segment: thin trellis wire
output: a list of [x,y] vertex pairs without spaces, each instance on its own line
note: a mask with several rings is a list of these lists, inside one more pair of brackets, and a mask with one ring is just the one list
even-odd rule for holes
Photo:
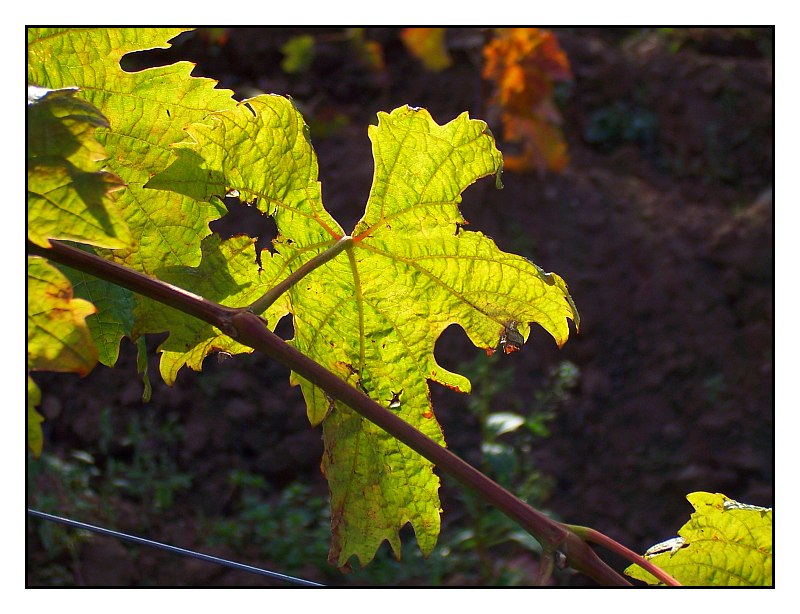
[[28,508],[27,513],[32,516],[49,521],[65,525],[74,528],[87,530],[98,534],[117,538],[137,544],[164,550],[176,554],[209,562],[287,582],[304,586],[320,587],[325,585],[311,581],[271,571],[197,552],[139,537],[53,515]]

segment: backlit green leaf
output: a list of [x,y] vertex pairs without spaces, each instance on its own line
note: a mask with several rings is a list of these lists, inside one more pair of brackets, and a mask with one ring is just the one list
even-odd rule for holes
[[[679,531],[679,537],[651,548],[645,556],[684,585],[691,586],[771,586],[773,581],[772,560],[773,509],[741,504],[721,494],[696,492],[686,496],[695,509],[690,519]],[[627,575],[651,584],[658,583],[657,579],[635,564],[624,570]]]
[[28,369],[75,372],[85,376],[97,363],[97,351],[84,319],[95,312],[94,305],[81,299],[73,299],[71,283],[63,274],[42,258],[29,256],[27,267],[27,355]]
[[[175,159],[169,145],[185,137],[183,127],[206,116],[209,112],[234,106],[230,91],[214,89],[214,80],[190,77],[193,64],[186,62],[134,72],[125,72],[118,63],[126,53],[169,46],[167,41],[186,30],[179,28],[28,28],[28,81],[42,88],[63,88],[54,93],[33,89],[39,107],[52,98],[53,115],[65,126],[57,126],[63,136],[54,142],[69,145],[80,136],[79,147],[68,158],[73,165],[109,158],[102,163],[114,174],[106,173],[102,177],[118,177],[126,186],[114,203],[115,209],[133,233],[122,241],[101,240],[81,234],[60,232],[66,225],[55,219],[43,202],[29,203],[29,232],[33,241],[47,246],[46,237],[66,238],[114,249],[102,255],[147,273],[169,266],[196,266],[201,259],[200,241],[211,232],[207,224],[225,210],[218,202],[199,201],[170,192],[143,189],[145,182]],[[75,295],[102,300],[102,313],[88,322],[100,350],[100,359],[105,365],[116,362],[120,337],[131,334],[134,307],[139,298],[99,280],[82,280]],[[64,196],[70,196],[66,170],[59,175],[49,175],[47,191],[58,208],[64,209]],[[53,154],[52,138],[29,138],[29,149],[33,144],[35,155]],[[97,195],[98,182],[83,181],[81,194]],[[33,167],[29,185],[39,180],[38,166]],[[96,214],[102,228],[112,223],[110,212],[107,220]],[[87,138],[94,133],[97,144]]]
[[[174,266],[157,269],[157,276],[163,280],[219,303],[232,306],[248,305],[262,294],[266,286],[259,282],[260,277],[271,281],[263,271],[259,272],[255,262],[253,240],[246,237],[235,237],[223,243],[215,234],[202,241],[202,260],[197,267]],[[160,332],[169,331],[169,335],[159,348],[161,355],[159,366],[164,381],[171,385],[174,381],[180,368],[185,365],[199,371],[206,356],[213,352],[226,352],[231,354],[252,352],[251,348],[240,344],[210,325],[171,308],[152,301],[142,301],[135,313],[136,319],[133,333],[134,337],[149,332]],[[274,306],[266,315],[276,322],[278,318],[271,315],[275,312],[287,309],[285,299]]]
[[49,239],[69,239],[102,247],[117,248],[128,246],[132,239],[125,223],[111,198],[111,193],[124,187],[122,180],[114,174],[102,170],[107,154],[94,135],[96,129],[107,127],[107,122],[99,110],[87,102],[75,97],[76,89],[49,90],[29,85],[27,112],[27,180],[28,202],[28,238],[38,245],[49,247]]
[[[216,200],[232,189],[237,190],[244,201],[256,201],[257,206],[274,217],[284,237],[275,242],[276,254],[262,253],[263,270],[256,268],[253,240],[241,236],[222,243],[216,235],[203,241],[203,260],[198,267],[177,267],[158,269],[159,278],[231,307],[248,305],[304,263],[333,244],[344,232],[322,207],[316,160],[302,117],[287,99],[277,96],[262,96],[240,104],[233,111],[209,115],[209,123],[195,124],[186,129],[192,140],[175,146],[177,161],[148,183],[148,188],[168,188],[198,199]],[[211,351],[252,352],[210,326],[162,306],[145,302],[138,312],[137,332],[170,330],[170,335],[162,345],[161,374],[170,384],[184,364],[199,370],[205,356]],[[272,329],[289,310],[288,293],[263,314]],[[310,287],[311,278],[305,278],[303,287]],[[226,143],[238,143],[239,147],[229,147]],[[196,150],[202,143],[202,157]]]
[[129,227],[135,230],[132,245],[125,249],[115,249],[111,256],[116,260],[148,273],[164,265],[196,265],[200,259],[199,243],[209,233],[208,222],[220,216],[220,207],[216,204],[189,199],[174,193],[144,190],[143,186],[151,176],[166,167],[174,157],[168,146],[184,137],[183,127],[206,116],[210,112],[235,105],[230,91],[214,89],[214,80],[189,77],[194,64],[186,62],[134,72],[123,71],[118,61],[127,53],[148,49],[169,47],[167,41],[184,31],[180,28],[28,28],[28,81],[41,87],[54,88],[79,87],[78,96],[96,106],[107,120],[109,128],[97,131],[97,137],[109,154],[107,167],[128,185],[116,203]]
[[[293,314],[295,335],[292,343],[302,352],[362,390],[444,446],[444,439],[429,400],[428,379],[467,392],[470,381],[439,366],[432,353],[438,336],[451,324],[461,325],[475,345],[492,352],[497,347],[517,349],[529,335],[531,322],[541,324],[561,346],[569,334],[567,318],[578,319],[563,280],[520,257],[504,253],[482,233],[464,231],[459,206],[462,191],[482,176],[499,175],[503,161],[485,124],[463,115],[440,127],[425,110],[404,107],[379,115],[379,124],[370,128],[376,171],[364,216],[353,232],[354,245],[295,284],[265,315],[271,328],[287,310]],[[344,233],[322,206],[316,160],[302,119],[287,98],[262,95],[186,128],[191,140],[176,146],[177,161],[147,185],[152,188],[168,189],[209,202],[232,189],[274,217],[281,235],[269,257],[262,255],[263,271],[242,257],[245,242],[205,240],[201,266],[169,270],[168,281],[228,305],[245,305],[337,241]],[[440,528],[438,482],[431,463],[301,378],[292,377],[302,387],[312,424],[322,423],[325,446],[323,469],[330,485],[333,535],[330,560],[345,568],[353,555],[366,564],[384,540],[400,555],[399,530],[410,521],[423,554],[432,552]],[[196,369],[206,354],[226,342],[225,352],[242,351],[210,327],[187,322],[177,331],[173,330],[163,347],[162,373],[171,378],[184,362]]]
[[[266,95],[238,104],[209,80],[189,77],[193,65],[184,63],[128,73],[118,63],[127,52],[166,46],[179,29],[108,28],[104,29],[28,29],[28,79],[46,88],[80,88],[71,96],[93,104],[109,126],[89,122],[104,153],[87,138],[88,157],[97,162],[107,155],[107,167],[127,185],[115,203],[123,221],[132,229],[131,241],[101,254],[216,302],[232,306],[247,306],[346,234],[323,208],[316,161],[305,122],[288,99]],[[543,326],[561,346],[569,334],[567,318],[578,319],[563,280],[520,257],[501,252],[489,237],[466,230],[458,208],[463,190],[481,177],[500,174],[502,159],[484,123],[464,115],[441,127],[423,110],[406,107],[379,114],[379,124],[369,130],[376,167],[372,191],[350,247],[294,285],[262,314],[271,329],[287,312],[293,315],[296,347],[443,445],[444,439],[429,400],[428,379],[468,392],[469,380],[438,365],[433,356],[434,343],[447,326],[459,324],[479,348],[509,352],[520,349],[535,322]],[[429,462],[304,380],[293,376],[304,392],[312,425],[322,423],[325,446],[323,469],[330,483],[333,533],[330,560],[345,568],[354,555],[365,565],[384,540],[400,555],[399,529],[411,522],[423,553],[433,550],[439,530],[438,480]],[[208,325],[145,299],[110,292],[98,282],[76,275],[76,292],[103,303],[103,316],[88,320],[106,364],[115,362],[121,335],[141,339],[142,333],[169,331],[161,349],[160,372],[170,384],[183,364],[198,370],[210,351],[234,353],[251,351]],[[29,333],[32,368],[58,368],[86,372],[98,357],[84,320],[93,310],[89,303],[72,297],[70,283],[53,268],[40,260],[30,283],[29,316],[34,332],[48,331],[50,312],[30,298],[52,287],[66,306],[51,341],[45,344]],[[221,199],[233,190],[274,218],[280,234],[258,268],[253,239],[238,236],[226,241],[210,234],[208,223],[225,212]]]
[[133,309],[135,302],[133,293],[123,287],[101,280],[68,267],[63,267],[62,271],[72,283],[74,296],[91,302],[97,309],[96,313],[87,317],[86,322],[98,349],[98,361],[110,368],[116,364],[119,353],[119,343],[121,338],[130,335],[133,325]]

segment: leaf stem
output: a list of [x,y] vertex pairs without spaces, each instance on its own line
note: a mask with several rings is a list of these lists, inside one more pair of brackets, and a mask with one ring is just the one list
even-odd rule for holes
[[179,310],[215,326],[241,343],[270,356],[378,426],[466,486],[480,493],[486,502],[495,506],[536,538],[545,550],[560,550],[565,554],[567,564],[603,585],[628,586],[632,584],[603,561],[571,527],[555,521],[522,501],[500,485],[363,393],[297,350],[269,330],[262,318],[246,307],[234,308],[223,306],[134,270],[56,241],[51,241],[51,248],[42,248],[28,241],[27,252],[44,257],[114,283]]
[[335,243],[325,251],[312,258],[251,304],[249,308],[252,312],[258,315],[263,313],[285,292],[311,272],[331,260],[354,242],[352,237],[347,235],[342,237]]

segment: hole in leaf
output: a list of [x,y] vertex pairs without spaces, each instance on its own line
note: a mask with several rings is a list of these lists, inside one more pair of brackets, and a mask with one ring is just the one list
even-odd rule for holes
[[455,373],[461,373],[461,368],[465,359],[468,360],[475,355],[476,349],[464,330],[459,324],[452,324],[444,330],[436,341],[434,349],[435,360],[442,368]]
[[[127,53],[120,59],[120,67],[127,72],[134,72],[156,67],[168,65],[178,60],[187,59],[187,48],[193,47],[192,40],[196,38],[196,32],[188,31],[180,34],[170,40],[170,46],[166,48],[158,48],[138,50]],[[198,45],[196,40],[194,46]]]
[[255,239],[256,262],[261,269],[261,251],[265,249],[269,250],[272,240],[277,237],[278,231],[275,220],[258,209],[255,200],[251,203],[243,202],[236,196],[228,195],[223,200],[228,212],[220,218],[209,223],[210,230],[218,234],[221,238],[226,240],[232,237],[245,235]]
[[276,324],[274,329],[274,333],[283,339],[288,340],[294,338],[294,329],[292,317],[283,316]]

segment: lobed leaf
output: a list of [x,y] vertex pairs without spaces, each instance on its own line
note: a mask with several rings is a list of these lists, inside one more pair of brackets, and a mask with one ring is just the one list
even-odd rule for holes
[[[292,342],[299,350],[399,414],[405,420],[444,446],[444,438],[429,401],[428,379],[468,392],[469,380],[442,368],[432,356],[436,339],[450,324],[459,323],[476,345],[491,351],[507,338],[523,344],[533,322],[539,323],[562,345],[569,333],[567,318],[578,318],[562,280],[520,257],[502,253],[488,236],[462,230],[464,222],[458,208],[463,190],[482,176],[499,175],[503,161],[485,124],[463,115],[442,127],[424,110],[405,107],[379,115],[379,123],[369,130],[376,165],[373,185],[363,218],[355,227],[352,246],[296,283],[266,314],[271,328],[287,310],[293,314],[295,335]],[[251,261],[248,272],[230,242],[207,241],[209,263],[193,269],[175,269],[168,280],[226,305],[245,305],[336,242],[344,233],[322,206],[315,159],[302,118],[288,99],[262,95],[186,128],[192,140],[176,145],[177,161],[147,185],[210,201],[233,189],[274,217],[281,235],[258,273]],[[325,452],[322,467],[330,485],[333,535],[330,560],[345,569],[354,555],[365,565],[385,539],[400,556],[399,529],[411,522],[424,555],[432,552],[440,527],[438,481],[430,462],[295,374],[291,382],[301,385],[312,425],[322,423]],[[172,377],[183,362],[195,368],[223,337],[198,325],[174,330],[166,342],[178,345],[180,351],[162,356],[162,372]],[[210,251],[229,250],[222,258]]]
[[[344,234],[341,228],[322,206],[316,158],[308,138],[308,129],[301,116],[287,98],[268,95],[245,101],[229,112],[211,114],[206,122],[186,127],[191,140],[175,145],[177,160],[147,184],[147,188],[172,190],[199,200],[217,200],[232,190],[273,216],[283,237],[275,242],[276,253],[262,254],[262,269],[257,269],[252,240],[241,236],[221,243],[217,236],[210,237],[203,243],[203,260],[198,267],[159,268],[158,277],[225,305],[240,306],[249,304],[306,262],[329,247]],[[169,384],[184,364],[199,370],[204,356],[213,351],[236,353],[253,351],[190,317],[172,311],[166,318],[158,315],[164,310],[161,306],[145,303],[137,313],[140,321],[138,331],[170,330],[170,335],[162,346],[161,372]],[[289,295],[284,295],[263,315],[272,329],[289,310]]]
[[[742,504],[718,493],[695,492],[686,497],[695,509],[690,519],[679,531],[679,537],[651,548],[645,556],[684,585],[691,586],[771,586],[773,581],[772,562],[773,509]],[[627,575],[651,584],[658,584],[657,579],[637,565],[633,565],[624,570]]]
[[[98,108],[110,127],[92,129],[109,156],[107,166],[127,184],[116,203],[124,222],[135,231],[129,244],[104,255],[227,306],[246,306],[338,241],[345,233],[323,208],[315,156],[304,120],[288,99],[266,95],[238,104],[210,80],[191,78],[188,62],[128,74],[118,64],[124,53],[161,46],[182,30],[112,29],[29,29],[29,80],[47,88],[80,87],[78,95]],[[468,392],[469,380],[440,367],[432,354],[437,337],[452,323],[462,326],[474,344],[491,352],[498,345],[507,352],[521,348],[534,322],[544,327],[561,346],[569,334],[567,319],[579,320],[563,280],[520,257],[501,252],[489,237],[466,230],[458,208],[463,190],[480,177],[500,174],[503,161],[485,124],[464,115],[440,127],[426,111],[405,107],[379,115],[379,125],[369,129],[376,166],[370,198],[349,248],[296,283],[263,314],[271,329],[286,312],[294,315],[294,346],[444,445],[444,438],[429,401],[428,379]],[[312,424],[322,423],[325,446],[323,469],[330,483],[333,526],[330,560],[345,568],[354,555],[365,565],[385,539],[400,556],[399,530],[410,521],[425,555],[433,549],[440,528],[438,482],[431,463],[294,374],[291,380],[302,387]],[[103,320],[88,321],[101,343],[103,362],[114,362],[120,335],[168,331],[159,366],[163,377],[170,384],[183,364],[197,370],[212,351],[251,352],[212,327],[142,298],[132,309],[130,294],[109,295]],[[35,332],[48,332],[52,310],[39,310],[37,295],[52,290],[66,304],[54,334],[60,343],[39,343],[29,324],[29,353],[33,348],[32,368],[68,368],[83,373],[98,359],[85,319],[94,309],[86,302],[72,297],[69,281],[40,259],[34,259],[29,294],[29,319]],[[208,223],[224,211],[220,200],[233,189],[274,218],[280,234],[258,268],[251,238],[237,237],[224,241],[209,232]],[[87,296],[105,295],[106,288],[87,278],[74,277],[78,291]],[[99,148],[86,147],[100,161]],[[56,347],[65,355],[50,356]]]
[[[128,186],[117,203],[124,221],[137,231],[129,244],[107,256],[220,303],[233,306],[247,305],[334,243],[345,234],[322,206],[316,160],[302,117],[285,97],[264,96],[236,105],[228,93],[214,90],[212,81],[191,78],[188,62],[128,74],[118,66],[124,53],[161,46],[181,30],[101,29],[97,30],[29,30],[29,79],[47,87],[79,87],[85,100],[97,106],[110,125],[96,133],[110,155],[108,165]],[[542,324],[561,345],[568,335],[566,318],[578,318],[562,280],[519,257],[502,253],[488,237],[465,231],[458,207],[461,192],[480,177],[499,173],[503,162],[484,123],[463,116],[441,127],[423,110],[404,108],[379,116],[379,125],[370,130],[376,164],[375,179],[365,213],[356,228],[353,246],[297,283],[264,313],[271,328],[287,312],[294,314],[294,346],[363,390],[440,443],[445,443],[429,402],[428,379],[467,391],[469,381],[438,366],[432,354],[436,339],[448,325],[459,323],[478,347],[516,349],[528,335],[531,322]],[[411,521],[424,554],[432,551],[439,529],[438,481],[430,463],[303,380],[292,378],[302,386],[312,424],[322,423],[326,450],[322,466],[330,484],[334,535],[330,559],[345,567],[352,555],[367,563],[384,539],[400,554],[399,528]],[[250,352],[210,326],[143,299],[132,309],[130,294],[107,294],[103,283],[76,276],[76,288],[86,296],[103,295],[110,307],[91,326],[101,343],[103,362],[114,363],[121,335],[170,331],[161,349],[160,373],[170,384],[183,364],[198,370],[210,351]],[[209,235],[208,222],[222,212],[221,198],[233,189],[274,217],[281,234],[261,268],[256,267],[251,238],[237,237],[227,241]],[[73,309],[71,328],[61,331],[62,349],[93,348],[84,319],[93,309],[72,295],[64,277],[50,280]],[[82,370],[98,358],[96,350],[74,365],[59,356],[47,365]],[[87,146],[88,157],[98,162],[105,156]],[[171,147],[188,133],[189,140]]]

